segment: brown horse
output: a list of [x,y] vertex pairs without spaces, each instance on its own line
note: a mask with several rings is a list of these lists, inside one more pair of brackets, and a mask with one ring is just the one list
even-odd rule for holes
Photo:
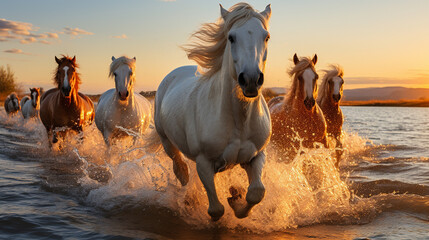
[[272,122],[272,132],[271,141],[280,153],[285,156],[291,161],[297,154],[300,147],[300,143],[302,140],[302,146],[308,148],[314,148],[317,141],[327,147],[327,142],[326,123],[322,112],[315,100],[317,93],[317,82],[318,76],[314,66],[317,61],[317,54],[312,59],[304,57],[299,60],[296,53],[293,58],[294,66],[290,69],[289,74],[292,78],[292,85],[287,96],[273,98],[268,104],[270,109]]
[[[83,127],[92,123],[94,119],[94,107],[92,101],[86,96],[78,92],[80,81],[80,77],[76,70],[78,67],[75,57],[71,58],[67,56],[63,56],[61,59],[55,58],[58,65],[54,77],[54,81],[57,87],[49,90],[42,95],[41,100],[40,117],[48,133],[48,136],[53,135],[52,142],[55,143],[58,141],[57,136],[57,132],[62,134],[60,135],[64,137],[67,130],[72,130],[79,132],[83,130]],[[62,128],[59,130],[55,128],[57,128]]]
[[321,86],[319,92],[317,102],[322,110],[327,124],[327,135],[335,139],[336,157],[336,167],[338,168],[339,163],[343,152],[342,148],[341,137],[343,121],[343,116],[339,103],[342,97],[344,80],[343,79],[343,70],[340,66],[336,65],[331,65],[329,70],[324,70],[325,74],[322,80]]

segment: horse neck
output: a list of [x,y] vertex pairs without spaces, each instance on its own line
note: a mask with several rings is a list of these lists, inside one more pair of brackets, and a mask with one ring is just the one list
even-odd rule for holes
[[[291,91],[287,98],[285,98],[285,102],[284,106],[286,107],[290,107],[294,110],[297,110],[301,112],[301,110],[307,110],[305,109],[304,100],[304,92],[303,87],[301,87],[299,83],[295,83],[294,87]],[[298,81],[296,78],[295,81]]]
[[61,103],[65,105],[70,107],[79,106],[79,95],[76,87],[74,88],[73,88],[70,94],[71,94],[70,98],[68,98],[64,97],[60,92],[60,99]]

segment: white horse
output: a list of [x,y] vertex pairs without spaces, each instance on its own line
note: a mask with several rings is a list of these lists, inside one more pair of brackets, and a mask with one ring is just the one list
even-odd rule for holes
[[19,98],[15,92],[14,92],[10,94],[9,94],[5,100],[4,105],[5,110],[8,115],[15,115],[20,109],[20,107]]
[[40,89],[38,88],[30,88],[30,97],[28,96],[24,96],[21,100],[20,105],[21,103],[21,111],[24,118],[28,118],[37,117],[39,116],[40,106]]
[[224,214],[224,208],[217,196],[214,181],[214,174],[239,164],[247,171],[249,185],[245,201],[234,187],[230,189],[232,196],[227,200],[238,218],[245,218],[253,206],[259,203],[264,197],[265,189],[261,179],[261,174],[265,161],[265,148],[269,141],[271,131],[270,114],[260,89],[264,81],[264,71],[267,54],[267,42],[269,38],[268,23],[271,13],[270,4],[263,12],[259,13],[246,3],[238,3],[228,11],[221,6],[221,19],[216,23],[207,23],[192,36],[198,38],[195,43],[185,48],[190,59],[194,60],[207,71],[200,74],[197,70],[197,66],[185,66],[177,68],[166,76],[159,86],[155,100],[155,125],[165,151],[173,161],[174,173],[183,185],[187,185],[189,178],[188,168],[181,154],[196,162],[197,172],[207,192],[209,203],[208,214],[216,221]]
[[107,145],[110,145],[112,138],[127,135],[122,129],[126,129],[134,131],[138,133],[142,133],[148,128],[151,117],[151,105],[149,101],[139,94],[133,91],[135,79],[135,66],[136,58],[131,59],[124,56],[116,59],[113,55],[110,67],[109,77],[114,77],[116,89],[111,89],[102,94],[98,102],[95,114],[95,122],[98,129],[102,132],[105,141]]

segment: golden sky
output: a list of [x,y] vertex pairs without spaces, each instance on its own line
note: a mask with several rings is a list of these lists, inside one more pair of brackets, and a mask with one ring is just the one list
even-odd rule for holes
[[[86,1],[80,0],[71,2],[19,0],[3,1],[0,10],[0,65],[10,65],[15,72],[18,80],[24,87],[39,86],[46,88],[52,88],[52,71],[56,68],[54,57],[62,54],[75,55],[81,67],[82,81],[81,91],[87,93],[101,93],[114,86],[113,80],[108,78],[108,69],[112,56],[126,55],[137,58],[137,73],[136,91],[147,90],[155,90],[165,75],[178,66],[196,64],[188,60],[180,46],[187,43],[190,35],[194,31],[203,23],[216,21],[219,16],[218,1],[183,0],[171,1],[146,0],[142,1]],[[429,1],[394,1],[388,0],[368,1],[286,1],[282,0],[264,1],[247,1],[256,9],[263,10],[267,4],[272,3],[272,17],[270,23],[270,38],[264,87],[288,87],[290,80],[285,71],[293,64],[290,60],[295,52],[300,56],[311,56],[317,53],[319,61],[316,66],[317,70],[325,69],[331,63],[343,65],[345,72],[345,89],[386,86],[429,87],[429,13]],[[230,7],[237,1],[220,1],[226,9]]]

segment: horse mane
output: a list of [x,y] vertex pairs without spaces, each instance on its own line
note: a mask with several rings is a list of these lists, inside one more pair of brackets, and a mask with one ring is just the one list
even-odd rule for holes
[[182,47],[183,50],[187,53],[188,59],[193,60],[199,65],[202,77],[208,79],[221,69],[223,60],[223,56],[227,42],[227,34],[235,23],[242,24],[244,23],[253,17],[255,17],[261,21],[266,30],[268,27],[268,21],[261,14],[257,12],[248,4],[243,2],[236,4],[230,8],[225,20],[221,16],[216,23],[206,23],[201,26],[200,29],[192,34],[193,42]]
[[40,88],[30,88],[30,93],[31,99],[33,95],[32,96],[32,92],[37,92],[40,98]]
[[[71,65],[75,68],[76,78],[76,83],[78,84],[75,84],[76,88],[78,89],[80,82],[81,84],[80,73],[77,72],[77,68],[79,68],[79,65],[75,62],[74,62],[72,58],[67,55],[60,55],[62,56],[59,60],[62,62],[66,61],[70,62],[70,66]],[[54,77],[54,84],[58,85],[57,86],[58,88],[61,84],[61,80],[59,77],[60,65],[59,63],[56,69],[55,68]]]
[[285,101],[289,104],[291,104],[296,95],[296,91],[298,90],[298,81],[299,83],[298,77],[303,71],[309,67],[311,67],[312,68],[314,72],[316,72],[313,61],[310,57],[301,57],[298,63],[292,67],[287,71],[290,77],[294,77],[292,79],[292,84],[288,93],[285,98]]
[[126,56],[122,56],[118,58],[117,58],[110,64],[109,77],[113,77],[114,75],[114,71],[120,67],[122,65],[128,65],[133,71],[134,73],[135,67],[135,60],[133,59],[131,59]]
[[15,92],[13,92],[9,94],[6,99],[10,99],[15,98],[19,99],[17,93]]
[[330,93],[328,92],[329,90],[329,79],[331,79],[336,76],[343,77],[344,73],[343,68],[339,65],[337,65],[331,64],[329,69],[322,70],[325,74],[322,79],[322,81],[320,85],[319,91],[318,93],[320,97],[320,100],[318,101],[322,102],[326,96],[327,97]]

